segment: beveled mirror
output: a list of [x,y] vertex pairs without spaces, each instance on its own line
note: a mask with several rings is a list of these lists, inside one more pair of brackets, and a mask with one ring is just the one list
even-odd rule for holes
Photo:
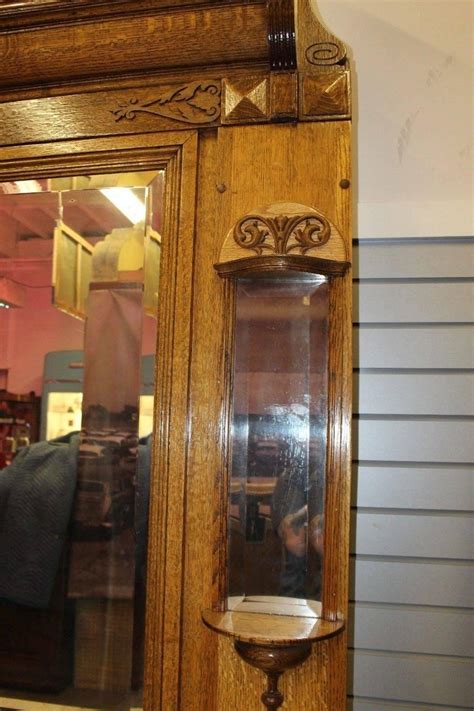
[[163,217],[164,171],[150,171],[11,181],[0,184],[2,311],[2,359],[5,363],[2,402],[0,494],[1,526],[0,618],[10,634],[0,636],[0,682],[5,699],[26,692],[31,700],[61,702],[108,708],[120,703],[137,709],[142,706],[147,541],[159,279],[159,263]]
[[345,242],[336,227],[317,209],[294,203],[279,203],[258,207],[239,219],[226,237],[215,270],[232,284],[226,296],[234,311],[229,340],[232,356],[228,469],[227,541],[227,594],[222,610],[204,610],[203,619],[210,628],[235,640],[235,649],[244,660],[266,672],[269,684],[261,699],[267,708],[278,708],[285,700],[277,686],[279,676],[287,669],[301,664],[310,655],[311,645],[342,632],[344,619],[330,620],[322,594],[325,550],[325,495],[330,428],[329,401],[335,390],[330,337],[340,327],[329,307],[335,284],[349,269]]

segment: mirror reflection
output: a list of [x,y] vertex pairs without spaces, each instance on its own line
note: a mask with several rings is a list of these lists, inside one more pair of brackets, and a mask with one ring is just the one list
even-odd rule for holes
[[323,519],[327,415],[327,353],[328,287],[327,278],[309,275],[280,275],[273,277],[239,279],[237,287],[235,340],[229,535],[229,608],[249,611],[272,610],[283,614],[312,615],[320,613],[322,559],[323,555]]
[[154,359],[156,344],[164,179],[162,172],[87,176],[0,184],[0,628],[0,707],[24,710],[37,701],[49,708],[65,707],[105,709],[141,708],[149,487],[153,421]]

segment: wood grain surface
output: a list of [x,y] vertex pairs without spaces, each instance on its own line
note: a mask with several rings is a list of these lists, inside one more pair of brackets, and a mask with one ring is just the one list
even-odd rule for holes
[[206,625],[220,633],[240,641],[263,646],[286,646],[297,645],[304,641],[314,642],[334,636],[344,628],[344,621],[332,622],[328,620],[277,614],[270,614],[251,612],[217,612],[206,609],[203,613],[203,619]]
[[[211,80],[216,66],[256,75],[268,60],[266,3],[258,1],[225,2],[126,0],[111,2],[50,2],[3,4],[0,19],[7,18],[0,31],[0,93],[10,101],[2,103],[0,146],[0,181],[161,168],[166,171],[160,298],[159,302],[154,453],[151,499],[148,573],[145,689],[145,711],[261,711],[262,674],[240,661],[230,641],[206,628],[200,617],[205,608],[222,609],[226,586],[226,504],[233,313],[233,288],[218,276],[213,268],[228,232],[239,218],[260,205],[291,201],[319,210],[336,227],[344,242],[346,259],[350,263],[351,191],[341,187],[341,181],[350,179],[350,125],[348,121],[261,124],[177,130],[168,115],[115,120],[116,104],[136,97],[141,103],[159,87],[198,80],[194,69],[204,66],[204,77]],[[349,519],[350,274],[331,278],[331,305],[329,401],[331,432],[329,440],[323,617],[338,625],[347,612],[348,523]],[[314,645],[312,656],[300,667],[285,674],[282,683],[286,711],[341,711],[345,708],[346,636],[342,634]],[[295,118],[296,77],[289,73],[269,82],[269,99],[257,91],[254,104],[268,120]],[[309,19],[309,0],[298,0],[297,30],[303,54],[311,43],[328,40]],[[248,103],[239,114],[247,122]]]
[[150,5],[146,13],[128,12],[123,15],[89,18],[74,24],[70,13],[61,24],[53,23],[0,34],[0,59],[2,66],[0,89],[41,86],[62,82],[138,74],[175,68],[246,62],[264,61],[268,56],[267,33],[267,17],[264,3],[236,3],[208,3],[204,6],[189,6],[169,8],[166,12],[150,12]]
[[[179,8],[184,9],[212,6],[214,0],[3,0],[0,12],[2,19],[2,30],[6,31],[13,28],[26,26],[31,27],[63,22],[74,22],[79,23],[109,16],[126,15],[142,13],[165,12]],[[225,4],[242,4],[242,0],[225,0]],[[262,4],[262,0],[244,0],[248,4]]]
[[[294,201],[311,206],[324,213],[340,230],[350,255],[350,192],[339,187],[340,179],[350,178],[349,154],[350,142],[349,124],[342,122],[293,126],[247,127],[219,130],[218,190],[217,231],[222,241],[235,220],[262,204],[281,201]],[[347,605],[348,516],[349,484],[349,432],[351,357],[350,332],[350,277],[336,277],[331,288],[331,312],[334,320],[330,337],[330,402],[332,431],[328,464],[329,480],[327,506],[333,507],[326,519],[326,559],[323,577],[324,583],[323,615],[335,620],[345,616]],[[282,681],[286,707],[295,711],[304,708],[313,711],[342,711],[345,705],[345,634],[339,638],[317,644],[311,657],[300,669],[287,673]],[[256,711],[260,709],[261,677],[236,659],[231,645],[219,639],[218,708],[234,708],[238,711]]]
[[297,61],[299,70],[312,72],[318,69],[345,63],[346,55],[346,49],[343,43],[331,33],[329,29],[315,16],[312,0],[297,0],[296,30],[297,48]]

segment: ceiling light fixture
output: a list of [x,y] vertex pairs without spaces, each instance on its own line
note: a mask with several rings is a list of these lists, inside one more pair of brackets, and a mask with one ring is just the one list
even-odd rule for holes
[[133,225],[145,220],[145,205],[135,194],[130,188],[113,187],[111,188],[104,188],[99,191],[131,221]]

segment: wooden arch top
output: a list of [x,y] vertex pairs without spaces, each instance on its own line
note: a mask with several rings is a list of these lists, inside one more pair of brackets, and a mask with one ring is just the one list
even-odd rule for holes
[[228,232],[221,250],[219,260],[215,267],[220,276],[231,277],[279,271],[295,271],[333,275],[345,274],[349,266],[345,241],[336,226],[324,215],[316,209],[297,203],[279,202],[253,210],[239,219]]

